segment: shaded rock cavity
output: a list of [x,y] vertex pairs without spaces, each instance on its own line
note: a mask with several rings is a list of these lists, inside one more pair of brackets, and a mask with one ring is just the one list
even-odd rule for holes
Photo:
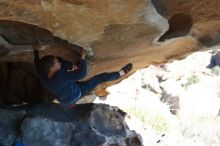
[[49,93],[44,89],[36,75],[34,66],[30,63],[26,62],[0,62],[0,81],[1,79],[0,86],[0,101],[1,105],[22,104],[23,102],[30,103],[34,103],[43,101],[47,101],[49,98]]
[[0,45],[0,57],[3,57],[9,54],[10,52],[10,50],[3,45]]
[[0,20],[0,94],[0,105],[3,106],[4,105],[21,104],[25,102],[28,103],[36,103],[44,101],[49,101],[53,99],[53,98],[41,84],[36,74],[35,67],[33,63],[33,57],[32,44],[38,42],[44,47],[39,48],[41,57],[45,55],[51,55],[58,56],[70,61],[74,64],[78,63],[80,56],[78,52],[77,54],[76,48],[82,49],[82,47],[72,44],[53,35],[49,30],[33,25],[21,22],[13,21]]
[[39,27],[35,25],[28,24],[21,22],[14,21],[0,20],[0,36],[5,39],[8,43],[15,45],[24,45],[33,44],[33,43],[38,41],[45,42],[52,42],[54,39],[53,34],[48,30],[44,28]]
[[184,14],[179,14],[175,15],[169,19],[168,24],[169,22],[169,29],[165,34],[160,37],[159,42],[165,41],[166,39],[170,39],[172,38],[184,36],[188,34],[191,29],[193,24],[193,20],[190,15]]
[[[72,44],[66,41],[55,36],[47,29],[34,25],[16,21],[0,20],[0,56],[0,60],[5,60],[8,58],[13,59],[13,60],[17,59],[18,61],[25,60],[30,62],[30,54],[32,57],[32,49],[31,45],[37,42],[38,42],[45,47],[42,48],[45,55],[50,53],[54,55],[63,55],[69,56],[67,54],[73,55],[75,58],[75,60],[79,59],[79,55],[75,53],[77,52],[69,52],[67,53],[66,50],[70,50],[72,51],[77,48],[82,48],[82,47]],[[63,52],[58,52],[58,49],[63,49]]]

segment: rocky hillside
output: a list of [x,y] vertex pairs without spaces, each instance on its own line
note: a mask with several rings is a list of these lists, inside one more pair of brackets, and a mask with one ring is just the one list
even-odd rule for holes
[[215,46],[209,51],[195,53],[182,60],[177,61],[177,60],[157,66],[152,65],[144,69],[138,71],[127,79],[118,84],[108,88],[110,93],[105,101],[98,99],[94,101],[98,103],[104,103],[120,107],[130,115],[126,120],[130,128],[133,129],[142,135],[144,145],[157,146],[184,146],[188,145],[195,146],[216,146],[220,144],[219,138],[220,136],[220,125],[219,123],[220,119],[219,115],[220,107],[220,94],[219,90],[220,86],[220,79],[219,54],[219,46]]

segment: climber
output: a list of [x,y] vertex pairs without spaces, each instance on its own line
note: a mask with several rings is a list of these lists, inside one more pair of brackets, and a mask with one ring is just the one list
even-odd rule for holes
[[84,78],[87,74],[87,70],[86,51],[81,48],[77,49],[81,57],[78,65],[74,65],[70,62],[60,57],[56,57],[52,55],[43,56],[40,60],[38,49],[40,45],[36,43],[31,46],[34,52],[34,60],[37,71],[38,76],[43,85],[47,88],[52,95],[57,98],[61,105],[65,107],[69,108],[73,107],[78,100],[82,97],[86,95],[98,85],[104,82],[116,80],[130,72],[133,66],[131,63],[126,65],[119,71],[108,73],[103,73],[96,75],[90,79],[86,81],[77,81]]

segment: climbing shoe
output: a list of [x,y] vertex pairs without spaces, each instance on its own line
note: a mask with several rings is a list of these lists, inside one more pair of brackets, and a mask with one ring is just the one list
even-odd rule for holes
[[131,71],[133,66],[132,63],[128,63],[128,64],[124,66],[121,70],[124,71],[125,75],[126,74]]

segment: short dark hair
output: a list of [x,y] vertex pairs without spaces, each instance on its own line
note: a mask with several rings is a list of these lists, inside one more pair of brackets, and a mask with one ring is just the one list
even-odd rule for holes
[[55,62],[53,61],[57,58],[55,56],[51,55],[47,55],[43,57],[40,59],[40,67],[45,75],[48,75],[50,68],[53,67]]

